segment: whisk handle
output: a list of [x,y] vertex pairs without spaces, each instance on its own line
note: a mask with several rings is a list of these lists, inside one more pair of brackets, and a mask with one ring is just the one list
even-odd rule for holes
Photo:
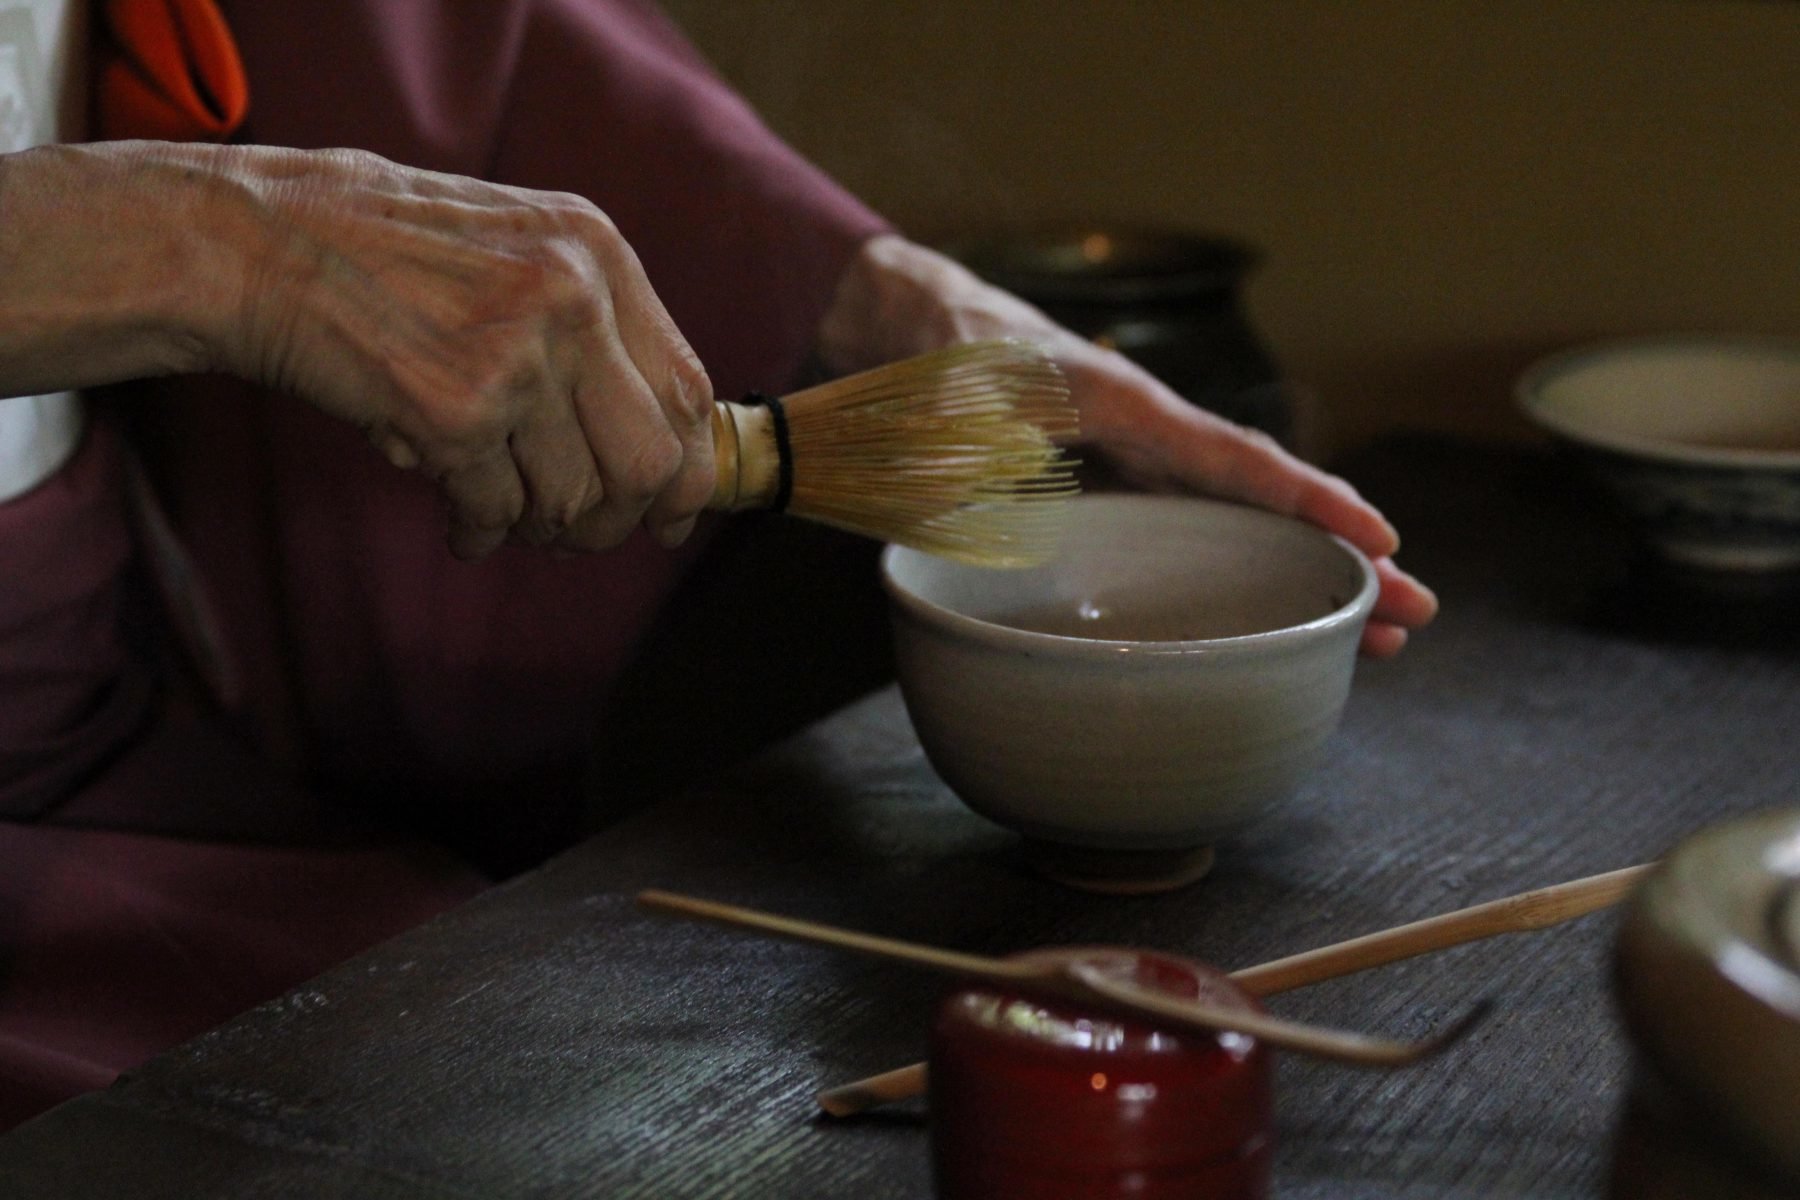
[[715,403],[711,418],[716,472],[715,488],[706,508],[718,511],[734,511],[771,506],[778,491],[780,464],[771,412],[766,406],[720,401]]

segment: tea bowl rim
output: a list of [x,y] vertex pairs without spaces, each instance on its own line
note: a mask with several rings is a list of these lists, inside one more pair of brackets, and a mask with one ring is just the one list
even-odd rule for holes
[[1244,503],[1216,498],[1155,493],[1101,493],[1078,496],[1070,502],[1080,504],[1103,500],[1160,505],[1180,504],[1246,513],[1303,531],[1342,552],[1355,569],[1359,582],[1355,594],[1333,610],[1310,620],[1246,634],[1194,639],[1104,639],[1022,629],[958,612],[905,587],[894,577],[894,562],[902,557],[928,554],[890,543],[878,559],[882,586],[893,604],[936,630],[998,650],[1051,655],[1062,661],[1117,662],[1125,658],[1251,654],[1277,643],[1296,643],[1328,636],[1350,623],[1363,623],[1374,609],[1381,583],[1373,562],[1354,544],[1302,519]]

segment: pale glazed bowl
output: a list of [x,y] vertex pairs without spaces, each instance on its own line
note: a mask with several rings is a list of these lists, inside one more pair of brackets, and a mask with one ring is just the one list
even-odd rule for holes
[[1596,479],[1615,498],[1649,546],[1671,562],[1701,569],[1762,572],[1800,567],[1800,340],[1723,335],[1625,339],[1576,348],[1539,362],[1519,379],[1516,398],[1525,414],[1579,454]]
[[881,573],[892,603],[900,690],[926,756],[943,780],[972,809],[1022,834],[1035,864],[1058,879],[1101,890],[1146,891],[1176,886],[1205,873],[1215,841],[1244,827],[1290,795],[1342,717],[1361,633],[1379,588],[1371,563],[1350,545],[1296,519],[1219,501],[1147,495],[1085,495],[1075,500],[1057,559],[1029,570],[988,571],[891,545],[883,554]]

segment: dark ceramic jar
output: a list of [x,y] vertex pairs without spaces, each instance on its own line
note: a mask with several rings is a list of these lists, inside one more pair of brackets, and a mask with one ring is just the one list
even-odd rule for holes
[[1238,240],[1173,230],[1095,227],[1008,232],[952,244],[947,249],[983,278],[1024,298],[1073,331],[1116,348],[1191,402],[1291,443],[1294,419],[1288,389],[1281,385],[1276,364],[1242,308],[1242,284],[1259,259],[1253,248]]
[[[946,1200],[1106,1200],[1129,1197],[1135,1200],[1251,1200],[1266,1196],[1272,1147],[1272,1056],[1262,1044],[1238,1034],[1171,1033],[1134,1020],[1087,1014],[1064,1002],[1045,1002],[985,985],[955,991],[940,1005],[931,1034],[929,1070],[933,1157],[938,1196]],[[1257,1004],[1219,970],[1190,960],[1139,951],[1069,951],[1143,987],[1215,1005],[1259,1011]]]
[[1611,1195],[1618,1200],[1775,1200],[1800,1196],[1800,810],[1735,819],[1701,831],[1677,846],[1635,892],[1621,926],[1616,954],[1615,985],[1620,1011],[1634,1047],[1632,1076],[1614,1147]]

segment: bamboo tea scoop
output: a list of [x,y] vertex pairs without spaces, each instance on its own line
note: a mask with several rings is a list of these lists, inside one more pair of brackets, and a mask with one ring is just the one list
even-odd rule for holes
[[1217,1032],[1236,1032],[1257,1038],[1272,1046],[1358,1066],[1402,1066],[1421,1060],[1447,1047],[1470,1029],[1486,1011],[1483,1004],[1437,1035],[1410,1044],[1303,1024],[1259,1014],[1207,1005],[1144,989],[1097,966],[1093,954],[1084,951],[1078,959],[1047,950],[1013,959],[983,957],[887,938],[662,891],[650,890],[638,894],[640,905],[658,911],[888,959],[974,981],[992,983],[1089,1005],[1101,1010],[1147,1018],[1161,1025]]
[[[1505,897],[1233,972],[1232,980],[1256,997],[1266,996],[1492,936],[1548,928],[1621,901],[1654,864],[1643,864]],[[816,1098],[822,1110],[831,1116],[844,1117],[923,1094],[927,1081],[926,1064],[920,1062],[821,1091]]]

